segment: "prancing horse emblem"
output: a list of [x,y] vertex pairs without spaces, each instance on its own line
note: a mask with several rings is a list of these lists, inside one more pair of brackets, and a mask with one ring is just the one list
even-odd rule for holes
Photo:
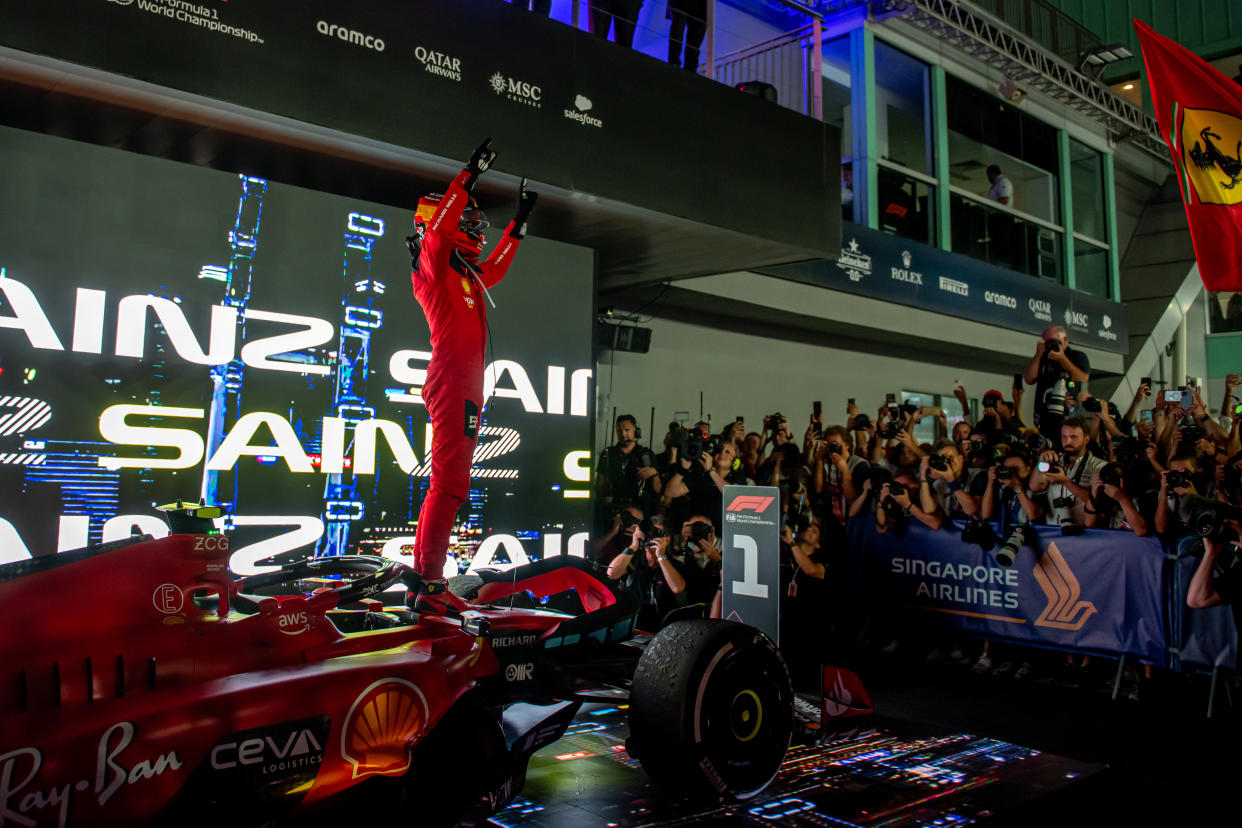
[[1230,157],[1215,144],[1212,139],[1221,140],[1221,135],[1213,132],[1211,126],[1205,126],[1199,133],[1204,145],[1202,149],[1198,140],[1189,151],[1190,158],[1197,168],[1206,172],[1218,168],[1230,180],[1218,182],[1222,188],[1232,190],[1242,179],[1242,138],[1236,143],[1234,156]]

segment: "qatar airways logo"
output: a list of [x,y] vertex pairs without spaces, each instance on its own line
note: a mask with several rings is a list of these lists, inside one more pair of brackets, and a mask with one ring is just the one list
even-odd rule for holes
[[462,81],[462,68],[461,59],[419,45],[415,49],[415,57],[424,68],[425,72],[458,82]]

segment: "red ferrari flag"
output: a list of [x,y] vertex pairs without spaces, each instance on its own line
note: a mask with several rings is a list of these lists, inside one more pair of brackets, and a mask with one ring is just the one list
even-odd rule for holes
[[1242,290],[1242,87],[1182,46],[1156,33],[1153,29],[1136,19],[1135,23],[1147,71],[1153,107],[1163,136],[1169,146],[1181,190],[1202,281],[1209,291]]

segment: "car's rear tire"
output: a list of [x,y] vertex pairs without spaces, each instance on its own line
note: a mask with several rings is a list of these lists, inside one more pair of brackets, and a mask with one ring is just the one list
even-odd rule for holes
[[776,774],[786,754],[792,734],[793,696],[787,665],[771,640],[753,627],[721,620],[686,620],[668,625],[650,642],[639,661],[633,677],[630,704],[630,740],[627,747],[655,782],[666,788],[722,801],[748,798],[762,791]]

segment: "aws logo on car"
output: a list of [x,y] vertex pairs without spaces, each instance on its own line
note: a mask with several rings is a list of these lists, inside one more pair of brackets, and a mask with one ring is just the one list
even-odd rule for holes
[[425,696],[414,684],[404,679],[390,678],[373,682],[356,697],[345,719],[341,737],[341,755],[352,767],[352,779],[373,775],[400,775],[410,767],[410,753],[406,746],[422,736],[427,724],[429,712]]
[[287,635],[297,635],[306,631],[310,628],[307,611],[283,613],[278,615],[278,628],[281,633]]

